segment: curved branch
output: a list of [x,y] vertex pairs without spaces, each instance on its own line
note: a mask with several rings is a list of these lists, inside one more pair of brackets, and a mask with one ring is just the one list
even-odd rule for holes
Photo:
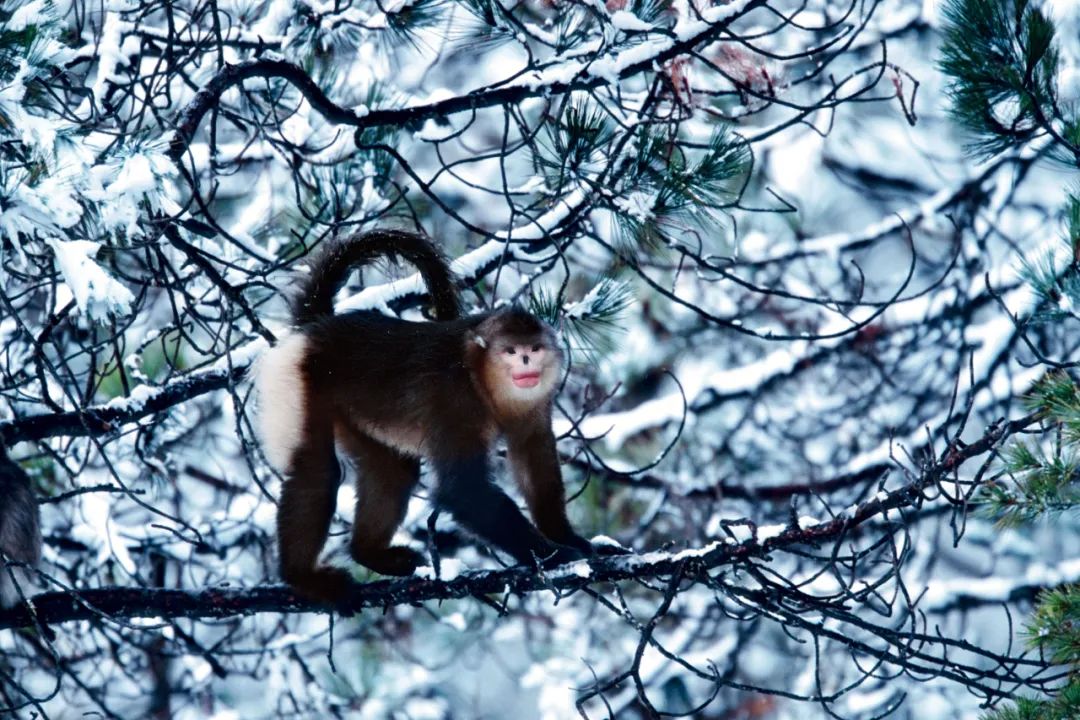
[[699,44],[713,40],[739,18],[757,7],[765,5],[767,0],[745,0],[737,6],[724,6],[714,22],[699,21],[677,35],[678,40],[658,33],[664,40],[655,44],[655,52],[642,52],[635,45],[609,61],[618,67],[611,73],[591,74],[588,63],[578,58],[554,61],[527,74],[527,79],[434,102],[397,109],[353,110],[334,103],[301,66],[272,53],[234,64],[227,64],[203,87],[180,113],[168,154],[177,163],[184,155],[203,117],[215,105],[226,90],[252,77],[281,78],[293,84],[316,110],[331,122],[363,128],[391,125],[401,126],[413,124],[422,120],[490,107],[518,103],[525,99],[592,89],[610,84],[612,76],[622,80],[666,62],[689,51]]

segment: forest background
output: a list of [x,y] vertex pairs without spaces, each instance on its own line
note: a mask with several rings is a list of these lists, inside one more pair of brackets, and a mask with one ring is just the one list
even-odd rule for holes
[[[39,495],[45,544],[30,602],[0,613],[0,713],[24,717],[276,718],[280,717],[525,718],[938,718],[1077,717],[1080,604],[1076,490],[1080,395],[1074,382],[1080,331],[1080,203],[1070,195],[1080,152],[1080,10],[1073,2],[1006,0],[674,0],[353,0],[7,0],[0,11],[0,437]],[[287,330],[287,298],[310,253],[329,238],[387,225],[424,231],[452,258],[460,286],[475,311],[515,301],[559,324],[570,364],[554,417],[573,521],[586,535],[609,535],[637,552],[546,571],[504,565],[428,505],[429,480],[412,503],[402,538],[442,558],[420,577],[390,581],[356,571],[362,586],[347,617],[296,598],[276,578],[274,521],[280,484],[254,436],[249,366]],[[337,306],[423,318],[424,288],[409,268],[380,267],[352,280]],[[340,564],[353,494],[344,482],[327,555]]]

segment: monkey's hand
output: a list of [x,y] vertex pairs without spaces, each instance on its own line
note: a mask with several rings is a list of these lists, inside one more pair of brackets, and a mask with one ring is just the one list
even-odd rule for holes
[[588,540],[575,533],[571,533],[570,535],[557,541],[561,544],[568,546],[577,550],[582,553],[584,557],[592,557],[596,552],[597,548]]
[[353,559],[360,564],[383,575],[392,576],[408,576],[414,574],[417,567],[424,564],[426,559],[424,555],[408,547],[402,546],[393,546],[386,548],[366,548],[354,546],[349,549]]
[[344,616],[350,616],[355,612],[348,609],[350,595],[358,590],[358,586],[354,581],[350,573],[341,568],[335,567],[321,566],[305,572],[295,574],[285,579],[298,595],[331,607]]

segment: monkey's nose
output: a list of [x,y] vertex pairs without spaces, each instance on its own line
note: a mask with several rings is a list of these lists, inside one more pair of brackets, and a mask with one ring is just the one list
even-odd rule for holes
[[528,365],[529,363],[529,356],[525,354],[522,358],[522,361],[524,365]]

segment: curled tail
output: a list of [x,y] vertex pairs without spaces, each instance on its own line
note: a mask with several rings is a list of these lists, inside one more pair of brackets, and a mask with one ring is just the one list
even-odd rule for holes
[[312,261],[311,272],[303,281],[294,306],[294,322],[299,325],[309,323],[320,317],[333,314],[333,298],[344,282],[349,272],[355,267],[370,263],[380,257],[404,260],[415,266],[421,274],[433,302],[436,320],[452,320],[461,317],[461,300],[446,260],[430,241],[418,234],[399,230],[374,230],[334,242],[315,256]]
[[33,566],[39,561],[41,552],[41,538],[38,506],[32,492],[30,479],[19,466],[8,458],[5,448],[0,443],[0,555],[0,608],[12,606],[21,600],[20,589],[25,596],[31,594],[33,585],[33,574],[23,567],[9,567],[5,559]]

